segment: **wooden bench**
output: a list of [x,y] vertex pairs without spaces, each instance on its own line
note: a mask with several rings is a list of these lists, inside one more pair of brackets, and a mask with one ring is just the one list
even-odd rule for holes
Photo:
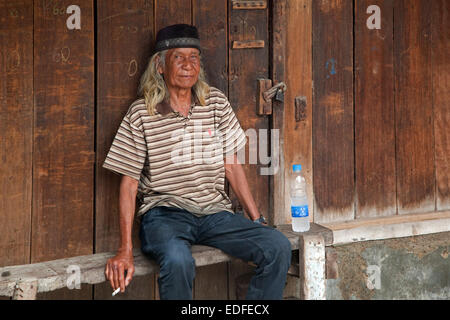
[[[73,279],[73,270],[79,271],[79,282],[87,284],[98,284],[105,281],[104,269],[107,260],[116,254],[113,252],[108,252],[68,258],[38,263],[24,265],[0,267],[0,296],[8,296],[18,300],[35,300],[38,292],[47,292],[67,287]],[[289,239],[293,251],[298,251],[299,255],[295,255],[289,273],[300,277],[301,282],[299,295],[303,299],[325,299],[325,246],[333,243],[332,231],[320,225],[312,223],[309,231],[304,233],[296,233],[292,231],[290,225],[284,225],[276,227]],[[192,248],[192,253],[197,267],[230,261],[234,258],[215,248],[195,244]],[[135,276],[147,275],[159,271],[159,266],[141,253],[139,249],[133,251],[135,267]]]

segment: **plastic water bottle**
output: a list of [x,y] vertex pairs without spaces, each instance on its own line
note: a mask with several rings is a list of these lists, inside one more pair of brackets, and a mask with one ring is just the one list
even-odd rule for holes
[[293,164],[293,172],[291,182],[291,194],[290,192],[291,205],[292,227],[294,232],[304,232],[309,230],[310,226],[309,220],[308,203],[306,188],[306,181],[301,171],[303,167],[299,164]]

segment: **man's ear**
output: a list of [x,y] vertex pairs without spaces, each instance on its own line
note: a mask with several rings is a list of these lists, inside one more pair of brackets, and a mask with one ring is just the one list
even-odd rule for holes
[[158,55],[155,60],[156,67],[159,74],[160,72],[161,76],[164,72],[164,69],[161,63],[160,64],[161,59]]

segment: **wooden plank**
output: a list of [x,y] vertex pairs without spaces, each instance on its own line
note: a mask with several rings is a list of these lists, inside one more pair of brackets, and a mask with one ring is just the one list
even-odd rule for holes
[[[93,249],[93,201],[94,127],[94,41],[93,0],[82,0],[77,3],[81,20],[80,29],[68,29],[73,18],[72,13],[67,14],[66,10],[73,3],[69,1],[50,2],[41,0],[34,2],[34,84],[35,88],[34,119],[33,201],[31,263],[76,255],[91,253]],[[82,294],[86,299],[92,295],[90,286]],[[51,298],[51,296],[41,296],[41,298]]]
[[[0,268],[0,296],[13,294],[16,283],[38,281],[38,292],[46,292],[65,287],[68,281],[72,279],[74,273],[69,271],[78,266],[79,284],[95,284],[105,282],[104,267],[107,260],[115,255],[115,252],[100,253],[73,257],[37,263],[4,267]],[[238,259],[234,258],[218,249],[211,247],[199,245],[195,245],[190,248],[195,262],[196,267],[210,266],[229,261],[238,261]],[[292,250],[299,250],[299,237],[308,236],[319,236],[324,239],[325,246],[333,242],[331,231],[325,227],[312,223],[311,228],[308,232],[300,233],[292,232],[290,225],[282,225],[278,228],[289,240],[291,244]],[[159,271],[159,267],[156,262],[143,255],[139,248],[135,248],[133,252],[136,270],[135,271],[135,276],[142,276]]]
[[[115,255],[115,252],[100,253],[55,260],[32,264],[4,267],[0,268],[0,295],[12,295],[15,283],[24,282],[38,281],[38,292],[47,292],[63,288],[67,286],[67,282],[73,273],[68,272],[70,266],[75,266],[79,268],[80,284],[96,284],[105,282],[104,267],[107,260]],[[196,267],[210,266],[219,263],[230,261],[234,259],[230,256],[215,248],[197,245],[195,245],[191,248]],[[141,253],[140,249],[134,249],[133,253],[135,264],[135,276],[139,277],[160,271],[158,264]],[[132,297],[143,298],[132,293]],[[122,297],[130,297],[125,293]],[[111,295],[111,288],[109,287],[109,295]]]
[[314,110],[313,117],[313,129],[314,199],[314,222],[321,223],[335,221],[350,220],[354,218],[354,148],[353,103],[353,10],[351,1],[335,0],[328,1],[313,1],[312,9],[313,15],[313,48],[321,48],[313,51]]
[[[269,45],[263,48],[242,50],[234,50],[229,47],[229,101],[244,131],[251,129],[259,141],[249,138],[245,147],[246,158],[243,167],[253,197],[260,213],[267,218],[269,214],[269,177],[261,174],[261,170],[271,164],[261,164],[261,159],[258,155],[257,163],[250,163],[250,153],[258,154],[260,149],[259,142],[263,134],[259,129],[266,129],[266,142],[270,134],[269,130],[269,122],[267,117],[256,116],[256,100],[257,78],[269,78]],[[229,43],[236,41],[259,40],[268,41],[268,9],[262,10],[233,10],[231,1],[229,4],[228,13],[229,21],[228,25],[229,31]],[[232,262],[229,269],[229,299],[236,299],[236,278],[243,274],[253,272],[254,268],[239,262]],[[231,187],[229,194],[233,204],[233,210],[244,212]]]
[[[154,44],[153,11],[153,1],[141,0],[132,2],[124,0],[114,1],[101,0],[97,2],[98,75],[97,80],[97,126],[96,201],[95,252],[116,251],[120,244],[119,213],[119,187],[121,177],[106,170],[101,167],[120,124],[131,103],[137,99],[137,91],[139,80],[147,65]],[[114,297],[114,299],[130,298],[137,299],[154,299],[154,275],[141,278],[134,279],[129,290],[122,294]],[[111,288],[109,284],[103,284],[95,287],[95,299],[111,299]],[[139,224],[136,219],[133,228],[133,244],[134,248],[140,248],[139,237]]]
[[351,221],[324,224],[324,226],[334,231],[337,230],[345,230],[362,227],[369,226],[377,226],[393,224],[398,224],[408,222],[426,221],[430,220],[450,218],[450,211],[432,211],[434,212],[418,213],[408,214],[391,216],[383,217],[377,217],[363,218]]
[[174,24],[181,24],[179,23],[192,24],[191,11],[191,1],[181,0],[155,0],[155,36],[157,31],[166,26]]
[[277,226],[277,230],[283,233],[288,239],[290,241],[292,250],[296,250],[299,248],[297,238],[306,235],[319,235],[325,240],[325,245],[329,245],[333,243],[333,236],[332,232],[328,227],[314,223],[310,223],[310,229],[306,232],[300,232],[302,233],[292,231],[292,226],[289,224],[281,225]]
[[325,246],[323,237],[320,235],[304,235],[299,238],[299,274],[301,286],[300,287],[300,299],[309,300],[326,300],[326,295],[325,258]]
[[433,211],[435,207],[435,194],[433,117],[431,77],[431,47],[430,43],[431,33],[430,25],[431,13],[431,6],[429,1],[421,0],[414,1],[400,0],[394,2],[394,40],[395,88],[396,137],[397,195],[398,214]]
[[[258,141],[252,141],[248,140],[246,147],[246,154],[249,154],[249,148],[252,148],[252,152],[259,153],[259,141],[262,137],[261,129],[267,130],[269,127],[268,118],[256,116],[256,100],[257,78],[268,78],[268,69],[269,53],[267,45],[264,49],[250,50],[235,50],[229,49],[229,100],[244,131],[248,129],[255,130],[258,138]],[[256,39],[262,39],[267,42],[268,36],[268,14],[267,10],[243,10],[233,11],[230,3],[229,26],[230,31],[229,38],[230,44],[234,41],[240,41]],[[267,166],[260,163],[260,156],[257,164],[250,164],[248,156],[243,166],[253,196],[258,207],[259,212],[266,217],[268,217],[268,177],[260,174],[260,168]],[[230,191],[231,198],[236,201],[234,194]],[[269,138],[266,132],[266,138]]]
[[[307,183],[307,191],[310,219],[312,223],[314,217],[313,176],[312,147],[312,96],[313,90],[312,75],[312,0],[301,0],[303,1],[287,2],[286,17],[287,28],[286,41],[286,59],[285,82],[288,88],[285,94],[284,111],[285,115],[284,126],[284,185],[285,191],[282,197],[285,210],[274,218],[277,224],[291,223],[290,200],[290,177],[292,177],[292,164],[301,164]],[[301,121],[296,121],[296,108],[295,103],[301,96],[306,103],[306,118]]]
[[192,23],[198,28],[202,52],[202,62],[209,84],[217,88],[228,95],[228,50],[227,33],[228,29],[227,12],[227,0],[216,1],[213,6],[209,0],[194,0],[192,4],[193,17]]
[[193,297],[196,300],[228,300],[228,265],[227,261],[222,263],[216,264],[199,268],[196,269],[196,274],[194,282]]
[[450,5],[449,1],[443,0],[437,0],[432,2],[431,32],[432,52],[432,93],[434,116],[434,123],[436,182],[436,206],[437,210],[450,209],[450,132],[448,126],[450,122],[450,63],[449,59],[450,45],[450,13]]
[[[289,126],[293,124],[290,115],[292,96],[291,86],[296,87],[292,80],[309,81],[312,86],[311,67],[307,68],[310,72],[301,77],[295,77],[297,67],[301,67],[304,72],[306,64],[311,66],[311,52],[305,52],[311,49],[311,2],[298,1],[294,2],[283,0],[272,2],[271,47],[271,78],[274,83],[286,82],[287,88],[283,102],[274,100],[272,104],[271,128],[279,131],[279,141],[278,148],[272,148],[272,158],[276,159],[273,166],[277,168],[269,178],[270,193],[269,200],[269,223],[278,227],[281,223],[291,223],[290,198],[285,190],[289,191],[289,177],[292,159],[287,158],[292,155],[289,151],[298,141],[290,143],[298,137]],[[287,282],[283,293],[283,297],[299,297],[300,282],[298,277],[289,276],[288,272]],[[300,60],[293,64],[292,54],[296,57],[301,54]],[[304,144],[300,143],[295,148],[299,147],[298,154],[302,153]],[[308,185],[308,195],[311,200],[312,183]],[[304,10],[297,10],[303,4]],[[306,43],[301,47],[299,43]],[[311,217],[313,211],[310,206]],[[296,34],[299,29],[303,31]],[[312,95],[312,87],[309,90]],[[297,275],[299,270],[295,268]]]
[[237,0],[233,0],[232,3],[232,8],[236,10],[239,9],[266,9],[267,7],[267,1],[260,1],[256,0],[248,1]]
[[333,231],[333,245],[360,241],[364,241],[404,237],[433,233],[446,232],[450,231],[450,211],[443,211],[439,212],[433,212],[399,215],[386,217],[368,218],[360,219],[346,223],[326,224],[324,225]]
[[[285,161],[285,103],[277,100],[272,102],[272,111],[271,124],[272,130],[278,130],[279,134],[279,141],[278,148],[273,148],[271,155],[274,160],[273,163],[274,170],[273,174],[269,176],[269,212],[268,221],[270,225],[278,225],[284,221],[288,221],[284,217],[291,215],[285,211],[289,204],[286,207],[285,202],[289,200],[285,192],[286,188],[286,179],[285,170],[286,166]],[[287,2],[283,0],[274,2],[272,6],[272,20],[270,39],[272,46],[271,59],[270,63],[272,64],[271,73],[271,78],[273,83],[278,83],[288,81],[285,79],[286,71],[286,36],[288,29],[286,15]],[[286,100],[286,95],[289,91],[285,93],[285,102]]]
[[247,40],[243,41],[233,41],[232,45],[232,49],[245,49],[260,48],[264,48],[265,46],[265,42],[262,40]]
[[0,214],[1,218],[0,229],[0,266],[28,263],[30,258],[30,247],[32,172],[33,91],[33,12],[32,1],[27,0],[11,2],[6,0],[0,0],[0,7],[0,134],[0,170],[1,174],[0,195]]
[[263,93],[272,88],[272,80],[268,79],[257,79],[257,89],[256,96],[257,114],[260,115],[271,115],[272,113],[272,99],[270,98],[266,100]]
[[34,300],[36,299],[37,289],[37,281],[32,281],[30,282],[22,282],[17,284],[13,295],[13,300]]
[[[355,10],[355,130],[355,143],[356,199],[355,218],[383,216],[396,214],[395,128],[394,99],[393,42],[393,0],[357,0]],[[369,29],[366,22],[372,14],[367,14],[367,8],[372,5],[377,5],[380,9],[381,29]]]
[[[202,51],[202,62],[206,75],[209,84],[217,88],[228,95],[228,56],[227,52],[228,48],[227,35],[228,26],[227,15],[227,0],[215,1],[213,5],[209,0],[192,0],[192,24],[198,28]],[[228,263],[220,263],[198,269],[195,276],[193,295],[194,299],[219,299],[223,300],[228,298]]]

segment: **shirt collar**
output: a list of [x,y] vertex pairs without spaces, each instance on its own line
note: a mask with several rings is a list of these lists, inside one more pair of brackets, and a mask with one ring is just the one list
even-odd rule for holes
[[[163,100],[163,101],[157,104],[156,107],[156,111],[162,115],[164,116],[171,113],[172,112],[176,113],[175,112],[171,107],[169,103],[165,100]],[[199,100],[196,94],[192,91],[191,98],[191,108],[194,106],[199,104]]]

